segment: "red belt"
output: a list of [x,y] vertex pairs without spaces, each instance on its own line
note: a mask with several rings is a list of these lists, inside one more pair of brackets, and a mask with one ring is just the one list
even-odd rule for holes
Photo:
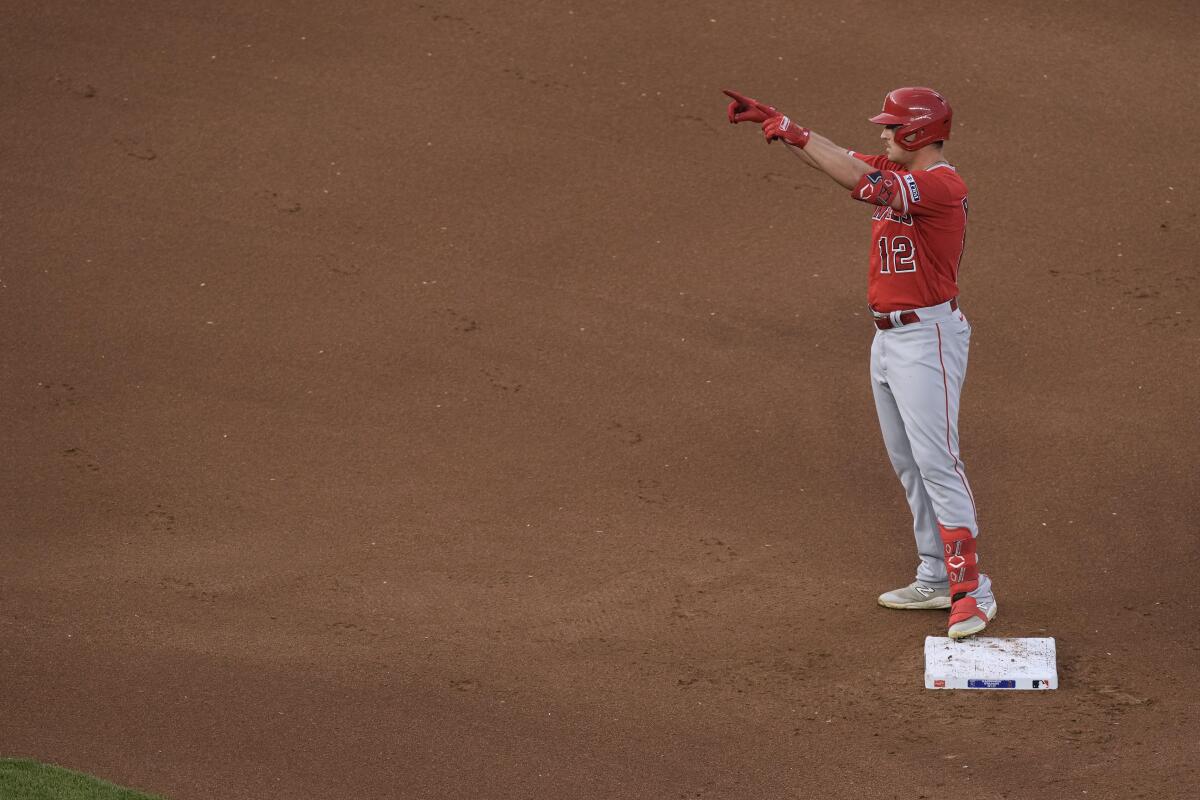
[[[888,330],[898,326],[893,323],[890,313],[878,312],[869,307],[874,319],[873,320],[876,327],[881,330]],[[915,310],[905,310],[898,313],[900,326],[912,324],[920,321],[920,317]],[[949,301],[951,311],[956,311],[958,308],[957,298],[954,298]]]

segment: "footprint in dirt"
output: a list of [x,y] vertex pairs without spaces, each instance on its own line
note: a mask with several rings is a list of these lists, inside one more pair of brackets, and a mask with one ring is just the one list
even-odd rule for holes
[[471,333],[477,331],[480,327],[476,321],[468,316],[462,314],[452,308],[445,308],[436,312],[439,317],[447,321],[457,331],[463,333]]
[[59,75],[55,75],[52,80],[54,84],[76,96],[89,99],[97,96],[98,92],[97,88],[93,85],[83,80]]
[[39,386],[50,407],[72,407],[78,404],[80,399],[74,386],[64,383],[45,383],[39,382]]
[[172,514],[166,511],[161,504],[156,504],[155,507],[144,515],[149,525],[150,532],[156,534],[173,534],[175,530],[176,517]]
[[734,548],[718,538],[714,537],[699,539],[700,543],[711,549],[706,550],[705,555],[715,556],[717,561],[722,561],[737,558],[739,554]]
[[639,479],[637,482],[636,496],[638,500],[648,505],[664,505],[669,502],[669,498],[662,489],[662,485],[660,481],[653,479]]
[[157,158],[157,154],[155,150],[140,137],[132,136],[115,138],[114,141],[122,150],[126,155],[139,160],[150,161]]
[[81,448],[72,447],[63,451],[63,455],[74,467],[78,471],[96,472],[100,471],[100,466],[92,460],[88,454]]
[[640,444],[643,440],[642,434],[634,430],[629,429],[621,422],[614,420],[607,425],[607,430],[618,436],[620,440],[627,444],[632,445]]
[[798,180],[793,176],[786,175],[782,173],[770,172],[763,175],[762,179],[770,183],[780,184],[791,188],[795,190],[810,189],[815,188],[813,184]]
[[505,392],[517,393],[521,391],[523,385],[515,380],[500,368],[484,369],[482,372],[487,378],[490,385],[495,388]]
[[290,198],[268,189],[265,189],[259,192],[259,196],[269,201],[274,208],[279,211],[289,213],[295,213],[301,211],[301,205]]
[[675,115],[675,119],[683,123],[689,127],[695,128],[697,127],[702,128],[711,133],[719,133],[718,129],[707,120],[701,117],[692,115]]
[[474,35],[478,35],[481,32],[475,27],[465,18],[443,13],[436,13],[430,18],[435,22],[451,26],[461,31]]
[[340,621],[328,625],[327,629],[340,636],[350,636],[357,640],[369,642],[378,639],[379,634],[356,624],[352,622]]
[[505,68],[502,71],[520,81],[545,89],[569,89],[569,85],[555,80],[536,78],[517,68]]

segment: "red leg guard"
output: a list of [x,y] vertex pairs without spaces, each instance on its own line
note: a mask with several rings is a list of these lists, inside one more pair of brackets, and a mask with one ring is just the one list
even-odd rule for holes
[[951,625],[976,615],[987,622],[986,614],[978,608],[976,600],[967,594],[979,586],[979,575],[977,565],[976,542],[968,528],[948,528],[939,524],[939,530],[944,546],[944,557],[949,579],[952,605],[949,624]]

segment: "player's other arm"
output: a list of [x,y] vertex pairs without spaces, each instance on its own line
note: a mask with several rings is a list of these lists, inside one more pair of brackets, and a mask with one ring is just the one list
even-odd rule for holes
[[898,188],[900,177],[898,173],[861,160],[823,136],[793,123],[788,117],[780,115],[762,122],[762,129],[767,141],[782,140],[810,166],[823,172],[840,185],[852,191],[852,196],[861,201],[876,205],[889,206],[903,213],[907,213],[907,202],[903,191]]

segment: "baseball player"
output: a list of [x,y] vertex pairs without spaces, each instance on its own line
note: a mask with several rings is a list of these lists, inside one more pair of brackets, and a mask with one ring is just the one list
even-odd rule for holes
[[990,577],[978,571],[976,548],[978,530],[975,503],[959,452],[958,415],[971,329],[958,300],[957,278],[964,247],[968,209],[966,184],[944,156],[943,144],[951,134],[952,109],[943,97],[930,88],[908,87],[892,90],[871,122],[880,125],[884,153],[869,156],[844,149],[765,104],[728,89],[730,123],[758,122],[767,143],[781,139],[792,153],[851,192],[850,197],[873,207],[867,301],[876,329],[871,351],[870,376],[884,443],[912,510],[919,562],[913,584],[880,595],[879,604],[896,609],[950,609],[948,636],[957,640],[981,632],[998,613]]

